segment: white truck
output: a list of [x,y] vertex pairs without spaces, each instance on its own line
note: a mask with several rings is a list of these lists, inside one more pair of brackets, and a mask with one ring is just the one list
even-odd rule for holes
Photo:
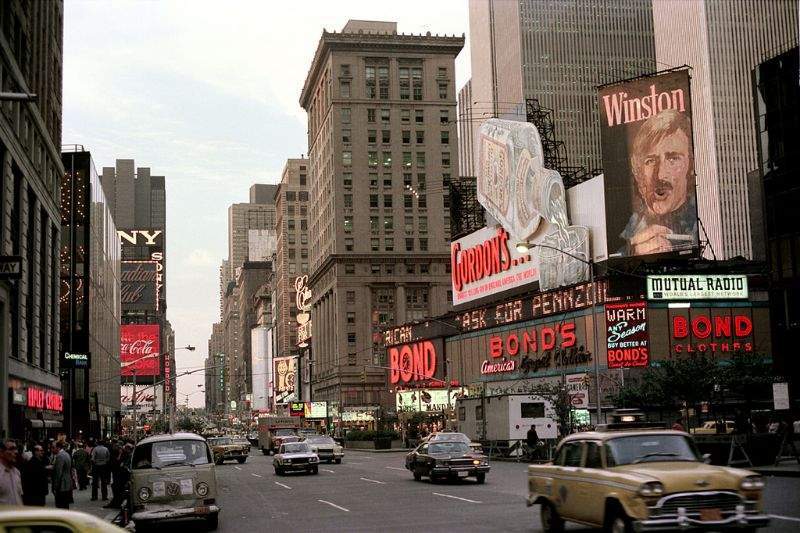
[[536,395],[516,394],[505,394],[503,395],[467,398],[459,398],[456,403],[456,409],[458,424],[458,431],[464,433],[473,440],[503,448],[511,447],[518,441],[524,441],[531,426],[535,425],[539,439],[556,439],[558,434],[555,413],[550,402]]

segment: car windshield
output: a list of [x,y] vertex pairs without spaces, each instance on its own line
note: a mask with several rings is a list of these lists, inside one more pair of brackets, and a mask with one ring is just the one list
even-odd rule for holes
[[470,450],[469,446],[462,442],[436,442],[429,445],[429,454],[463,454],[469,452]]
[[334,444],[334,440],[330,437],[320,436],[313,437],[306,438],[306,442],[310,444],[323,445]]
[[139,445],[135,448],[132,461],[133,469],[163,468],[173,466],[199,465],[212,463],[206,442],[199,440],[176,440],[170,441],[153,442]]
[[607,457],[608,466],[615,466],[647,462],[666,461],[698,461],[698,453],[693,443],[689,438],[682,435],[658,434],[649,434],[647,435],[637,435],[614,438],[606,441]]
[[212,446],[221,445],[226,445],[231,444],[231,439],[229,438],[216,438],[209,442]]
[[290,436],[294,435],[294,430],[292,429],[278,429],[274,431],[275,436]]
[[459,433],[443,433],[441,434],[435,434],[430,440],[430,442],[442,441],[455,442],[463,442],[468,444],[472,441],[465,434]]
[[310,452],[309,448],[307,444],[303,442],[299,442],[297,443],[292,443],[286,444],[282,446],[283,452],[281,453],[301,453]]

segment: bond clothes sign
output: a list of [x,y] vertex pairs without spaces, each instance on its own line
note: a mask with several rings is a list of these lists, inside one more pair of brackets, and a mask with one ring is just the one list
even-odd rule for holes
[[721,299],[748,299],[748,280],[746,275],[659,275],[647,277],[647,297],[651,300],[698,300]]
[[639,301],[605,305],[607,339],[607,368],[645,367],[649,365],[649,337],[647,329],[647,315],[646,302]]
[[748,352],[754,352],[753,337],[753,321],[751,316],[742,312],[736,312],[735,307],[730,314],[718,315],[712,315],[709,310],[693,310],[690,316],[676,315],[671,317],[670,326],[671,346],[673,354],[693,354],[697,353],[712,355]]
[[388,349],[388,355],[390,370],[390,384],[420,383],[430,381],[442,381],[439,377],[439,370],[442,351],[442,339],[433,339],[395,346]]
[[158,376],[160,372],[160,326],[151,324],[143,325],[131,325],[120,326],[121,338],[121,346],[120,355],[122,376]]
[[[477,181],[478,202],[504,227],[512,249],[519,243],[541,244],[548,252],[542,251],[541,260],[537,261],[538,249],[533,252],[532,262],[541,269],[540,288],[545,290],[582,281],[588,278],[589,238],[587,227],[570,226],[567,215],[566,196],[561,176],[556,171],[545,168],[541,141],[538,130],[532,123],[490,119],[481,124],[479,139],[479,161]],[[482,249],[473,251],[473,255],[483,255],[484,243],[476,242]],[[476,259],[474,266],[480,265]]]
[[473,300],[532,283],[539,280],[539,269],[532,253],[520,254],[509,240],[509,233],[502,227],[486,227],[451,243],[451,275],[453,291],[453,304],[457,306]]
[[689,253],[699,247],[692,128],[692,115],[688,69],[604,86],[600,89],[599,100],[605,191],[606,232],[609,257],[625,257],[674,252]]

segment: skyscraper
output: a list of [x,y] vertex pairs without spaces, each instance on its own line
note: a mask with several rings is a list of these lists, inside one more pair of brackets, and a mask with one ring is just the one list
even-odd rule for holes
[[564,142],[569,164],[591,170],[601,168],[602,164],[597,106],[597,85],[656,71],[653,35],[652,0],[469,0],[472,113],[480,119],[473,121],[473,137],[484,118],[497,117],[526,121],[525,98],[536,98],[542,106],[552,110],[557,140]]
[[698,209],[705,233],[701,229],[701,239],[708,238],[717,259],[752,255],[748,199],[747,174],[758,168],[756,137],[752,131],[753,97],[750,72],[761,62],[783,46],[797,38],[798,24],[798,6],[796,0],[741,0],[732,2],[719,0],[660,0],[653,3],[653,12],[656,58],[660,67],[688,65],[692,68],[692,102]]
[[237,268],[241,267],[244,262],[248,260],[249,252],[248,240],[249,236],[249,230],[274,230],[276,218],[274,199],[272,202],[263,204],[247,203],[236,203],[228,207],[228,238],[229,254],[228,258],[230,271],[229,275],[231,280],[235,278]]
[[388,404],[380,352],[373,347],[374,335],[387,326],[439,314],[448,310],[450,230],[448,184],[457,175],[456,106],[454,61],[464,44],[464,37],[399,34],[396,23],[350,20],[340,32],[323,32],[301,94],[300,104],[308,113],[310,215],[309,226],[309,276],[312,304],[313,399],[345,402],[343,407]]
[[459,166],[460,176],[475,176],[475,153],[473,145],[474,137],[472,132],[476,118],[473,109],[472,80],[470,80],[458,91],[457,122],[458,126],[459,156]]

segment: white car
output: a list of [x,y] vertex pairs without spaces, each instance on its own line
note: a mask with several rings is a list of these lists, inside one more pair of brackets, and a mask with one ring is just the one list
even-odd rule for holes
[[304,441],[306,443],[310,446],[311,450],[316,453],[321,461],[334,462],[337,464],[341,463],[344,455],[343,448],[330,437],[321,435],[308,436]]
[[313,474],[318,474],[319,456],[314,453],[306,442],[292,442],[290,443],[282,444],[273,459],[273,464],[276,475],[283,475],[288,472],[301,471]]

